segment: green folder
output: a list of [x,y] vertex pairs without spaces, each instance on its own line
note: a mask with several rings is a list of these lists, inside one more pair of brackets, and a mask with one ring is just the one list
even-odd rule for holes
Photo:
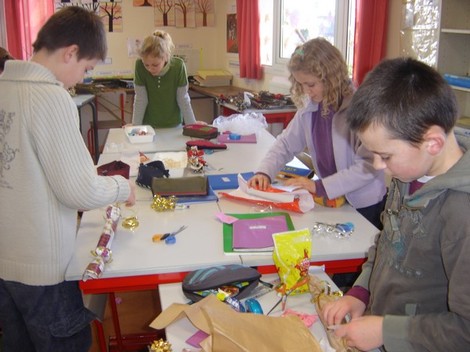
[[[256,254],[270,254],[273,252],[259,251],[254,250],[252,251],[244,251],[242,252],[238,251],[234,251],[233,246],[233,225],[225,223],[223,225],[223,249],[225,254],[245,255]],[[253,219],[283,215],[286,219],[287,226],[289,231],[295,230],[293,223],[289,214],[285,212],[267,212],[265,213],[257,213],[235,214],[226,214],[236,218],[241,219]]]

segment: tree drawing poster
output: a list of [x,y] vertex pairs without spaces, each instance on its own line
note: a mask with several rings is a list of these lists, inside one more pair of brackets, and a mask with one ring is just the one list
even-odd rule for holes
[[238,53],[237,27],[237,21],[236,14],[227,14],[227,52],[230,53]]

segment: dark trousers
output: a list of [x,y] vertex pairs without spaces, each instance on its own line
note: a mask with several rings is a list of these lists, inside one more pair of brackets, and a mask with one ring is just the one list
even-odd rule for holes
[[0,280],[0,324],[3,334],[3,352],[9,352],[18,351],[27,352],[31,351],[40,352],[50,351],[87,352],[91,345],[91,331],[90,322],[96,317],[83,306],[83,299],[77,282],[69,282],[65,281],[56,285],[44,286],[31,286],[11,281]]

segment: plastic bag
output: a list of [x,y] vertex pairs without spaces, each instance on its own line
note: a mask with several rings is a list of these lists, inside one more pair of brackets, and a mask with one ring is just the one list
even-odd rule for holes
[[228,116],[220,116],[215,119],[212,123],[213,126],[218,128],[219,132],[223,132],[230,131],[230,132],[242,135],[247,135],[259,132],[259,131],[268,127],[266,120],[263,114],[251,112],[252,113],[240,114],[235,114]]
[[308,291],[308,284],[306,283],[298,287],[298,283],[308,276],[308,270],[310,265],[311,247],[312,240],[308,229],[290,231],[273,234],[274,247],[273,256],[273,260],[275,264],[282,284],[285,284],[285,293],[292,290],[291,294],[303,293]]

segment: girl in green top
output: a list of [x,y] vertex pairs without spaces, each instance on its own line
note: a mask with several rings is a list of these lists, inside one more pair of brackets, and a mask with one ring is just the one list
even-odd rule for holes
[[150,125],[155,128],[175,127],[183,123],[188,124],[196,123],[188,92],[188,82],[186,68],[183,60],[171,55],[174,45],[169,34],[163,31],[156,30],[153,34],[145,38],[139,51],[140,59],[136,60],[134,84],[135,94],[132,125]]

